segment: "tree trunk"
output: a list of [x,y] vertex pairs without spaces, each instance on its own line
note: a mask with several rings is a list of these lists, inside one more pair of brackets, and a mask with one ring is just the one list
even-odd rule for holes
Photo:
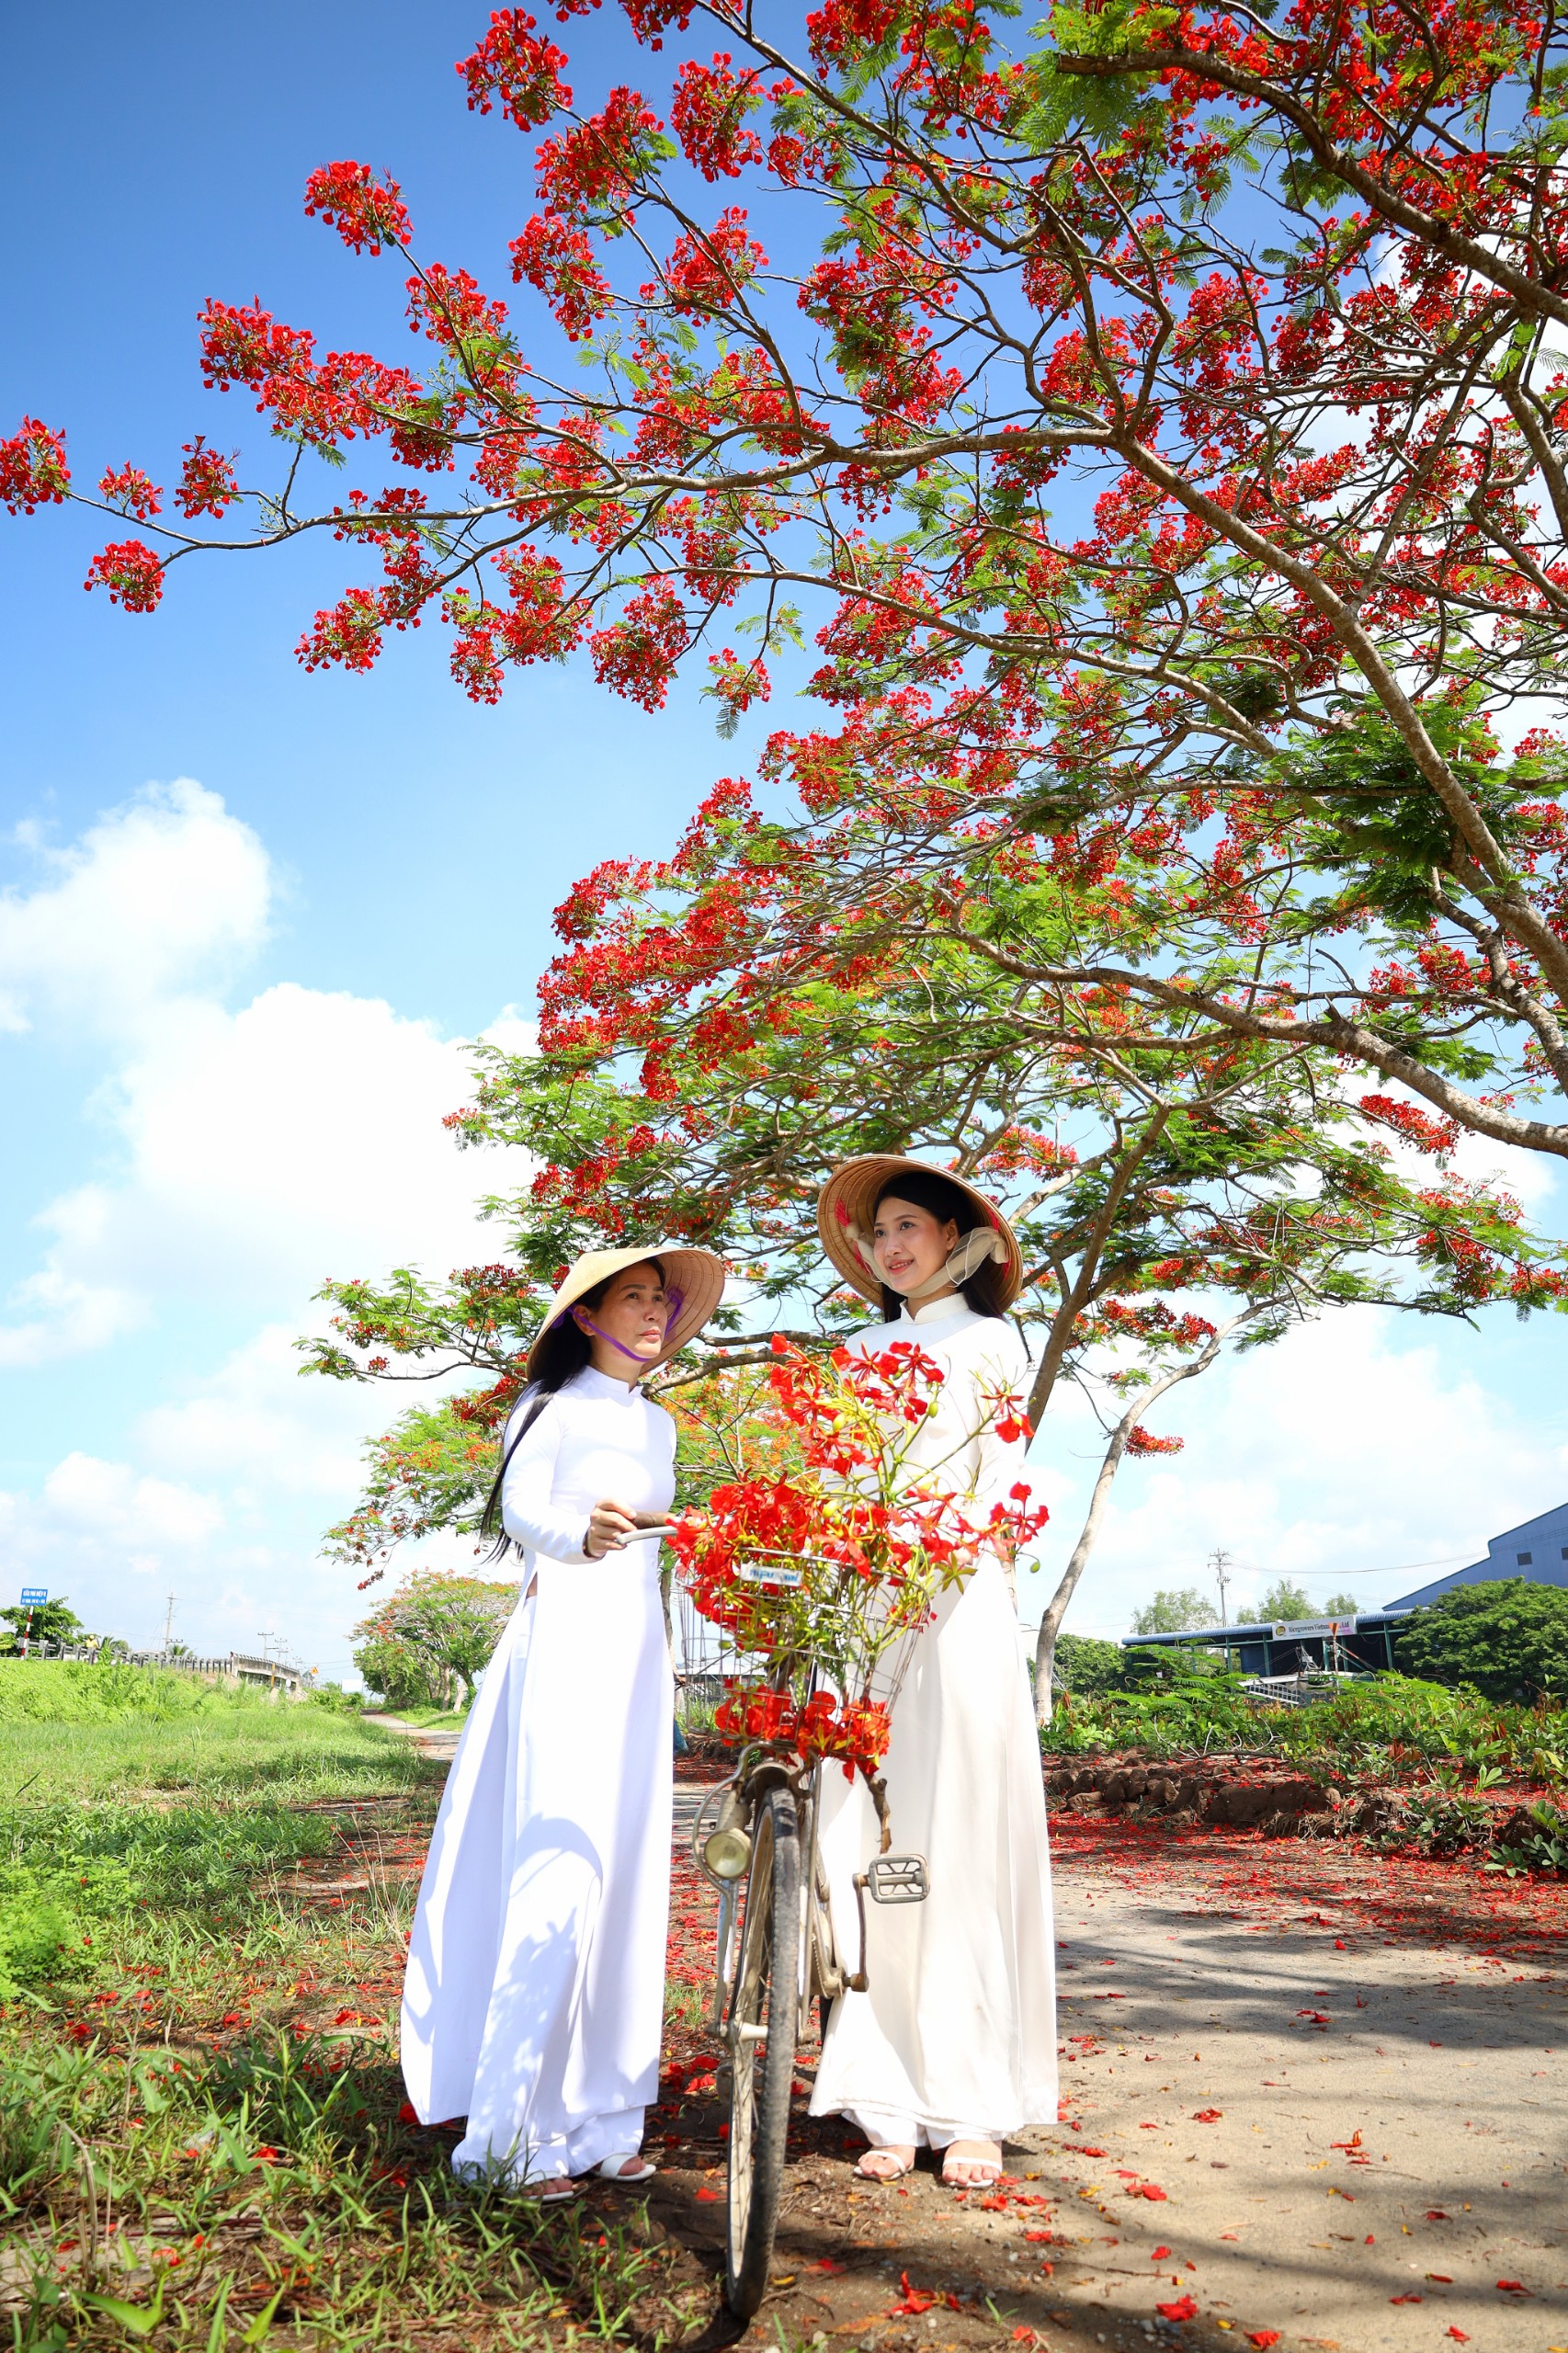
[[1216,1360],[1227,1337],[1262,1310],[1262,1302],[1217,1329],[1196,1359],[1162,1376],[1142,1391],[1115,1427],[1098,1472],[1085,1519],[1066,1569],[1041,1619],[1036,1650],[1035,1688],[1037,1722],[1043,1727],[1051,1721],[1054,1655],[1062,1619],[1085,1568],[1098,1534],[1114,1481],[1134,1428],[1150,1407],[1173,1387],[1205,1371]]

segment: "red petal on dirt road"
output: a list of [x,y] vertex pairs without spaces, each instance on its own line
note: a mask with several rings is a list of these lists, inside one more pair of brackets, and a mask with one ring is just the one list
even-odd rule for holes
[[1152,2260],[1159,2261],[1169,2256],[1171,2250],[1168,2245],[1161,2245],[1153,2251]]
[[1419,2293],[1406,2292],[1389,2298],[1391,2304],[1398,2305],[1412,2304],[1420,2304],[1424,2300]]
[[1451,2325],[1446,2333],[1449,2337],[1460,2343],[1468,2343],[1470,2339],[1468,2334],[1456,2326]]
[[1140,2197],[1152,2201],[1163,2202],[1167,2200],[1167,2193],[1161,2188],[1151,2183],[1145,2183],[1129,2188],[1126,2194],[1134,2197]]
[[918,2315],[926,2313],[940,2301],[937,2292],[912,2288],[906,2271],[901,2274],[900,2284],[903,2291],[903,2301],[889,2309],[889,2316],[904,2314]]
[[1525,2296],[1530,2295],[1533,2291],[1528,2290],[1519,2280],[1498,2279],[1495,2284],[1498,2290]]
[[1447,2220],[1451,2219],[1444,2210],[1426,2210],[1425,2219],[1428,2221]]
[[696,2190],[696,2199],[700,2202],[720,2202],[721,2193],[713,2188],[703,2187]]
[[1259,2349],[1259,2353],[1267,2353],[1267,2349],[1278,2344],[1280,2340],[1281,2332],[1275,2330],[1261,2330],[1248,2334],[1248,2343]]
[[1221,2120],[1224,2112],[1214,2108],[1193,2112],[1192,2120],[1210,2123]]
[[811,2268],[824,2273],[835,2274],[844,2273],[848,2268],[845,2262],[830,2257],[824,2257]]
[[1157,2303],[1156,2310],[1161,2316],[1172,2322],[1187,2322],[1198,2316],[1199,2307],[1195,2299],[1189,2293],[1177,2300]]

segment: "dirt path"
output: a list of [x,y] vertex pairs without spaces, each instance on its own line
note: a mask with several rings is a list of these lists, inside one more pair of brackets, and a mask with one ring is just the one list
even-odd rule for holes
[[[1190,1834],[1066,1815],[1053,1822],[1063,2086],[1059,2127],[1008,2146],[1009,2179],[994,2197],[955,2197],[925,2165],[908,2182],[882,2188],[853,2179],[855,2134],[805,2116],[815,2052],[802,2050],[773,2290],[744,2342],[792,2347],[1041,2346],[1312,2347],[1320,2353],[1568,2352],[1568,1887],[1512,1883],[1465,1866],[1379,1858],[1342,1846],[1219,1830]],[[687,2015],[671,2024],[660,2106],[649,2119],[648,2149],[661,2163],[651,2214],[693,2260],[696,2285],[716,2269],[723,2221],[723,2114],[713,2098],[714,2045],[696,2022],[711,1955],[712,1893],[691,1864],[687,1839],[701,1790],[683,1777],[676,1794],[669,1979]],[[735,2339],[714,2301],[695,2345]]]
[[[778,2241],[777,2287],[747,2341],[869,2346],[1085,2342],[1131,2348],[1157,2340],[1216,2347],[1253,2340],[1360,2353],[1471,2342],[1479,2353],[1542,2353],[1568,2345],[1568,2142],[1562,2050],[1568,2041],[1567,1890],[1514,1888],[1454,1866],[1388,1862],[1345,1849],[1221,1834],[1182,1840],[1065,1823],[1056,1847],[1063,2097],[1060,2127],[1008,2147],[1011,2179],[996,2198],[953,2197],[929,2170],[886,2190],[851,2180],[848,2136],[800,2117]],[[671,2084],[657,2212],[687,2245],[717,2250],[722,2211],[719,2120],[703,2073]],[[706,1922],[677,1851],[677,1907],[687,1948]],[[812,2069],[802,2052],[801,2109]]]
[[449,1763],[455,1755],[461,1730],[461,1725],[431,1727],[417,1726],[395,1716],[377,1713],[365,1719],[389,1731],[405,1737],[425,1756],[435,1760]]

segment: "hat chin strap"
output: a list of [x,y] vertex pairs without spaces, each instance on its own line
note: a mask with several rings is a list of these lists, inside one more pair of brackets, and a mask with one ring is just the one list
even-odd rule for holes
[[950,1285],[959,1289],[987,1262],[1006,1263],[1007,1248],[1001,1235],[994,1229],[981,1227],[964,1235],[940,1269],[903,1295],[906,1304],[915,1306]]
[[576,1316],[580,1313],[584,1321],[595,1335],[637,1364],[643,1370],[652,1370],[652,1362],[620,1342],[612,1335],[605,1331],[585,1310],[574,1308],[564,1311],[551,1321],[552,1325]]

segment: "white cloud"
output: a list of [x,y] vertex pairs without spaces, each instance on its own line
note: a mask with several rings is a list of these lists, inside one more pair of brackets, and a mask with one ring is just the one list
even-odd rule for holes
[[254,1510],[277,1491],[306,1498],[324,1518],[357,1493],[363,1440],[392,1419],[396,1402],[386,1389],[302,1375],[297,1325],[267,1325],[187,1398],[157,1404],[140,1417],[134,1435],[143,1459],[170,1474],[222,1483],[240,1510]]
[[[412,1255],[435,1272],[496,1246],[473,1214],[487,1170],[457,1150],[442,1117],[472,1092],[466,1049],[381,1001],[280,983],[232,1011],[222,989],[267,936],[274,881],[263,846],[211,793],[188,782],[152,792],[93,827],[75,848],[50,855],[47,879],[29,897],[13,892],[0,902],[0,972],[16,1000],[73,1037],[108,1033],[113,1062],[92,1103],[119,1165],[57,1196],[33,1221],[48,1238],[41,1263],[12,1292],[13,1323],[0,1330],[0,1366],[23,1367],[105,1346],[152,1318],[156,1303],[192,1299],[259,1312],[303,1303],[327,1274],[374,1273]],[[527,1027],[508,1012],[497,1032],[513,1050],[528,1041]]]
[[53,1019],[112,1035],[133,1034],[173,998],[221,983],[241,967],[266,938],[274,884],[266,853],[255,832],[227,813],[221,798],[187,779],[148,789],[127,807],[107,813],[75,845],[63,851],[40,848],[35,829],[17,828],[16,838],[42,859],[48,879],[38,890],[0,893],[0,998],[6,1027],[16,1030],[34,1019]]
[[[467,1049],[382,1001],[280,982],[236,1003],[229,994],[268,936],[277,883],[263,844],[211,793],[190,782],[151,791],[101,820],[71,849],[48,852],[37,888],[0,897],[0,1029],[98,1047],[104,1065],[89,1103],[105,1164],[40,1209],[40,1261],[15,1285],[0,1338],[0,1370],[17,1371],[67,1356],[137,1348],[168,1312],[251,1336],[146,1405],[112,1461],[74,1448],[31,1493],[0,1494],[0,1540],[15,1570],[69,1596],[87,1621],[147,1645],[161,1632],[165,1591],[177,1591],[176,1631],[197,1649],[253,1648],[264,1624],[290,1637],[334,1674],[347,1667],[346,1629],[361,1612],[349,1575],[319,1561],[320,1535],[358,1495],[361,1444],[402,1402],[388,1390],[301,1379],[293,1337],[321,1319],[310,1298],[326,1276],[375,1275],[411,1261],[430,1274],[501,1253],[500,1236],[475,1215],[496,1170],[459,1148],[441,1120],[472,1091]],[[511,1052],[532,1048],[532,1027],[508,1007],[490,1033]]]
[[[1312,1596],[1347,1586],[1368,1604],[1389,1600],[1428,1580],[1420,1563],[1446,1561],[1457,1567],[1483,1555],[1488,1535],[1561,1501],[1568,1486],[1568,1447],[1461,1370],[1435,1346],[1400,1344],[1406,1326],[1382,1313],[1353,1311],[1331,1315],[1176,1392],[1157,1426],[1187,1437],[1183,1453],[1124,1464],[1099,1544],[1067,1617],[1072,1631],[1118,1634],[1158,1586],[1211,1586],[1205,1563],[1216,1547],[1233,1554],[1240,1594],[1255,1596],[1278,1575],[1301,1579]],[[1062,1482],[1041,1551],[1046,1568],[1025,1596],[1024,1615],[1037,1620],[1077,1536],[1098,1451],[1094,1426],[1076,1400],[1053,1411],[1036,1446],[1033,1468]]]

